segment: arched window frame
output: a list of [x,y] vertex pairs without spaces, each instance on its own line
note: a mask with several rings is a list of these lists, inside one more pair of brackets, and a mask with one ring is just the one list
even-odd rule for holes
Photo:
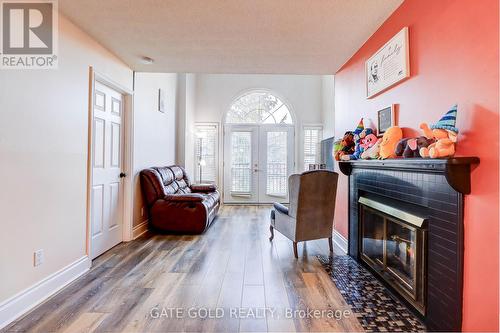
[[[293,112],[289,104],[286,100],[279,95],[274,92],[270,90],[264,89],[252,89],[244,92],[240,94],[235,98],[232,101],[224,115],[223,123],[230,125],[234,124],[235,125],[295,125],[295,117]],[[261,119],[257,121],[246,121],[240,117],[241,121],[233,121],[231,113],[235,105],[244,98],[253,94],[265,94],[273,97],[282,104],[273,110],[272,113],[267,110],[263,111],[270,113],[265,119]],[[281,108],[285,108],[287,117],[288,117],[289,121],[283,122],[278,121],[275,115],[276,111],[280,110]],[[266,122],[267,119],[272,118],[275,122]],[[247,111],[247,115],[254,111],[255,110]],[[238,118],[238,115],[234,116]]]

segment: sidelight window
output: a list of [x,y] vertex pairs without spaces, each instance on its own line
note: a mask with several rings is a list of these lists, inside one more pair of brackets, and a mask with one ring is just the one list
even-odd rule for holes
[[304,126],[304,169],[305,171],[309,170],[309,165],[314,164],[319,162],[319,158],[320,144],[322,137],[322,126]]
[[218,133],[218,124],[195,124],[195,164],[196,168],[195,177],[196,182],[203,183],[201,182],[217,183],[217,171]]

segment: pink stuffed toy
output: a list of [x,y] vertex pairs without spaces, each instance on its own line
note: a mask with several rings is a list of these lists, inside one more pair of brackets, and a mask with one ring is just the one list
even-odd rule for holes
[[370,135],[366,137],[363,143],[364,147],[364,150],[360,157],[363,159],[378,159],[380,155],[379,156],[380,150],[380,144],[382,141],[382,139],[377,138],[374,134],[370,134]]
[[364,150],[371,148],[377,141],[378,140],[377,136],[373,134],[369,134],[362,139],[360,145]]

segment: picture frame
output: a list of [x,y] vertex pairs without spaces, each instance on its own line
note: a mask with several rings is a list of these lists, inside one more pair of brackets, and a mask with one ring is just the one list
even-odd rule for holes
[[158,111],[164,113],[165,113],[166,109],[165,104],[165,90],[160,88],[159,90],[158,88]]
[[381,137],[387,130],[387,129],[393,126],[396,126],[395,104],[391,105],[383,108],[377,111],[377,116],[378,136]]
[[367,99],[371,98],[389,89],[398,83],[410,77],[409,42],[409,34],[408,27],[404,27],[385,44],[373,55],[365,62],[365,73],[366,93]]

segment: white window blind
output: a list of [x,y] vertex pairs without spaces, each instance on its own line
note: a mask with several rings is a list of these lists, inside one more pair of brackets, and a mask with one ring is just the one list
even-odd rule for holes
[[195,179],[197,183],[208,182],[215,183],[217,180],[217,169],[218,131],[218,126],[214,124],[214,125],[199,124],[195,126],[195,158],[196,170]]
[[287,155],[288,151],[287,142],[287,137],[288,133],[283,131],[271,131],[267,133],[267,186],[266,190],[268,195],[281,196],[286,196],[287,192]]
[[248,194],[252,192],[251,183],[251,177],[252,149],[251,151],[252,143],[252,133],[245,131],[231,132],[231,177],[232,181],[231,188],[231,192],[242,194]]
[[319,145],[322,138],[322,126],[304,126],[304,169],[305,171],[309,170],[309,164],[314,164],[319,162],[319,153],[320,149]]

